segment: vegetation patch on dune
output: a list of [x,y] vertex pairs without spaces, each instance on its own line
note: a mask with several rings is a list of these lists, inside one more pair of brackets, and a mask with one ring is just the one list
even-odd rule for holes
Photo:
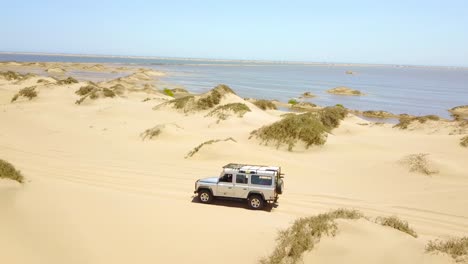
[[220,104],[222,98],[227,94],[236,94],[233,90],[226,85],[220,84],[208,92],[204,94],[197,96],[191,95],[171,100],[163,105],[172,105],[174,108],[182,110],[186,113],[190,112],[195,111],[207,110],[215,106]]
[[0,77],[2,77],[8,81],[19,80],[20,80],[24,79],[26,75],[11,71],[8,71],[4,72],[0,72]]
[[252,103],[261,109],[264,110],[268,110],[270,109],[275,110],[277,109],[276,105],[272,102],[268,100],[260,99],[262,100],[257,100]]
[[20,171],[16,170],[16,168],[10,163],[4,160],[0,159],[0,178],[10,179],[16,181],[20,183],[22,183],[24,182],[24,178]]
[[361,114],[366,117],[377,118],[382,118],[380,119],[387,118],[391,118],[396,117],[396,115],[386,111],[378,110],[369,110],[361,112],[363,113]]
[[278,149],[283,144],[288,146],[288,150],[291,151],[299,140],[305,143],[307,148],[313,145],[322,145],[326,142],[327,134],[327,129],[320,121],[314,113],[306,113],[298,115],[290,115],[285,117],[281,120],[270,125],[264,126],[259,129],[252,131],[250,138],[255,137],[261,140],[261,143],[267,145],[270,143],[274,143]]
[[341,121],[345,118],[348,113],[347,109],[341,106],[329,106],[331,107],[326,107],[322,109],[319,113],[320,120],[324,126],[325,126],[330,130],[339,126]]
[[200,149],[206,145],[208,145],[224,141],[228,141],[237,142],[234,138],[230,137],[229,138],[223,139],[218,139],[206,141],[202,143],[189,152],[185,157],[185,159],[192,157],[198,152],[200,151]]
[[339,209],[337,210],[315,216],[300,218],[295,221],[292,226],[285,230],[280,231],[277,240],[277,244],[273,252],[267,257],[260,260],[261,264],[297,263],[300,261],[304,252],[312,250],[316,244],[320,241],[321,237],[326,235],[335,236],[338,228],[335,219],[358,219],[364,217],[361,213],[355,210]]
[[460,262],[468,262],[468,237],[463,237],[459,238],[454,238],[444,241],[438,240],[430,241],[426,247],[426,252],[440,252],[445,253],[451,256],[455,261]]
[[399,123],[393,126],[396,128],[405,129],[407,129],[410,124],[415,121],[417,121],[420,123],[426,123],[428,120],[437,121],[441,118],[435,115],[429,115],[416,117],[412,117],[404,115],[402,115],[399,120]]
[[57,84],[60,85],[66,85],[71,84],[78,83],[78,81],[72,77],[68,77],[68,78],[60,80],[57,81]]
[[434,166],[428,159],[427,156],[430,154],[425,153],[421,153],[417,154],[412,154],[405,157],[400,162],[408,167],[410,172],[414,172],[421,173],[427,175],[437,174],[439,172]]
[[292,109],[300,111],[301,110],[310,110],[316,107],[317,105],[313,103],[307,102],[299,102],[297,103],[292,105],[291,107]]
[[242,103],[231,103],[224,105],[218,106],[208,113],[206,116],[213,116],[218,118],[218,122],[222,121],[220,120],[225,120],[233,114],[238,116],[239,117],[243,117],[245,113],[250,112],[250,108],[246,105]]
[[456,106],[449,110],[454,118],[455,120],[459,120],[468,119],[468,105],[463,105],[459,106]]
[[416,238],[417,238],[417,234],[413,229],[409,227],[409,225],[407,221],[402,220],[395,216],[392,216],[388,217],[378,217],[375,222],[383,226],[387,226],[395,229],[408,234]]
[[460,141],[460,145],[463,147],[468,147],[468,136],[465,136],[461,138]]
[[326,141],[328,132],[339,126],[340,122],[347,115],[347,110],[342,107],[335,106],[333,107],[327,107],[317,112],[311,112],[300,114],[296,114],[284,115],[284,118],[270,125],[264,126],[259,129],[252,131],[250,138],[255,137],[260,139],[262,144],[268,145],[270,143],[274,143],[278,149],[283,144],[288,146],[288,150],[292,151],[297,142],[301,141],[305,143],[306,148],[308,148],[312,145],[323,145]]
[[175,94],[176,93],[189,93],[186,89],[182,88],[175,88],[173,89],[170,90]]
[[75,91],[76,94],[81,96],[82,97],[75,102],[75,103],[79,105],[80,104],[85,100],[88,98],[94,100],[101,97],[105,97],[114,98],[117,94],[115,91],[117,90],[116,85],[110,88],[104,88],[96,86],[94,83],[92,83],[85,86],[80,87],[77,91]]
[[17,100],[20,96],[27,98],[30,100],[31,100],[36,97],[37,97],[37,93],[35,89],[36,87],[37,86],[32,86],[30,87],[26,87],[22,89],[16,94],[15,94],[11,100],[11,102],[13,102]]

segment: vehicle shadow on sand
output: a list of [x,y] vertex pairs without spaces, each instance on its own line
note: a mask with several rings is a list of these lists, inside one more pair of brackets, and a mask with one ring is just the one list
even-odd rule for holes
[[[240,208],[248,210],[253,210],[248,207],[248,206],[246,201],[233,200],[227,199],[221,199],[217,198],[219,199],[214,199],[212,203],[208,204],[204,204],[207,206],[221,206],[235,208]],[[263,211],[270,212],[274,209],[272,208],[277,208],[278,206],[279,205],[275,204],[266,203],[264,209],[263,207]],[[192,198],[191,202],[194,203],[202,204],[198,198],[198,196],[192,196]]]

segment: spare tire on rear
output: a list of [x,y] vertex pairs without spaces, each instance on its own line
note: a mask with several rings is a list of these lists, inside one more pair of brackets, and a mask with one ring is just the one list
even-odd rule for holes
[[283,180],[280,178],[277,183],[276,186],[276,193],[281,194],[283,193],[283,189],[284,185]]

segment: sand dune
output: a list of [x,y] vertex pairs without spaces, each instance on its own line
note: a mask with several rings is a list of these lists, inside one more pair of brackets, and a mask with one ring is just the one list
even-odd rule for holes
[[[432,239],[465,236],[468,232],[468,176],[467,149],[459,146],[459,136],[450,135],[453,129],[444,129],[442,123],[428,121],[431,129],[396,129],[389,125],[359,125],[368,122],[350,114],[329,136],[325,145],[289,152],[284,149],[260,145],[249,139],[250,132],[280,119],[281,111],[264,111],[234,94],[226,92],[214,106],[185,113],[167,105],[168,97],[164,95],[128,92],[123,96],[102,99],[79,106],[74,103],[81,97],[74,92],[87,83],[83,81],[70,85],[37,84],[44,76],[33,77],[38,90],[37,99],[11,103],[12,96],[29,84],[0,79],[0,158],[11,162],[24,174],[27,183],[21,185],[4,180],[0,181],[0,244],[4,263],[185,263],[194,262],[255,263],[273,250],[278,230],[288,227],[298,217],[308,216],[338,208],[358,209],[370,217],[396,215],[408,221],[418,234],[418,239],[363,220],[353,221],[339,220],[339,233],[334,237],[324,237],[315,249],[304,256],[305,263],[451,263],[449,256],[424,254],[424,246]],[[199,178],[219,175],[221,166],[231,162],[280,165],[285,173],[285,193],[280,198],[278,207],[263,211],[252,211],[237,202],[219,201],[211,205],[198,204],[193,195],[194,181]],[[407,154],[427,153],[440,172],[431,176],[412,172],[398,162]],[[244,103],[252,110],[241,117],[230,118],[217,124],[215,118],[206,116],[216,105]],[[228,141],[204,146],[193,158],[184,159],[188,152],[203,142],[233,137],[237,142]],[[142,140],[140,133],[165,123],[162,133],[152,140]],[[134,78],[135,85],[142,88],[146,82],[143,78]],[[208,96],[195,95],[193,103]],[[149,97],[156,97],[148,102],[142,102]]]

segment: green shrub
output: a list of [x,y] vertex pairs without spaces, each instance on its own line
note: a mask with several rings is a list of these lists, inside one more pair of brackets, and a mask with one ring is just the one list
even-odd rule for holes
[[275,110],[277,109],[276,105],[272,102],[268,100],[264,100],[262,99],[260,100],[256,100],[256,101],[252,103],[261,109],[264,110],[272,109]]
[[69,84],[78,83],[78,81],[72,77],[68,77],[68,78],[62,80],[58,80],[57,83],[58,85],[62,85]]
[[324,126],[330,130],[339,126],[341,120],[343,120],[346,116],[348,112],[346,108],[335,106],[331,106],[333,107],[326,107],[324,108],[319,112],[320,120]]
[[189,152],[185,157],[185,159],[186,159],[195,155],[203,146],[212,144],[223,141],[230,141],[237,142],[236,140],[231,137],[224,139],[219,139],[206,141],[202,143]]
[[342,104],[337,104],[334,106],[338,107],[345,108]]
[[4,160],[0,159],[0,178],[4,178],[14,180],[20,183],[22,183],[24,182],[24,178],[20,171],[16,170],[14,166],[10,163]]
[[468,147],[468,136],[465,136],[461,138],[460,141],[460,145],[464,147]]
[[288,104],[294,105],[293,106],[297,104],[299,102],[295,99],[290,99],[288,102]]
[[164,88],[163,93],[168,96],[173,97],[174,97],[174,95],[173,91],[167,88]]
[[218,123],[220,119],[221,120],[225,120],[229,117],[231,112],[232,113],[237,114],[238,117],[243,117],[244,114],[251,111],[249,107],[246,105],[242,103],[232,103],[224,105],[218,106],[207,114],[207,116],[216,116],[218,119]]
[[386,226],[391,227],[400,231],[408,234],[416,238],[417,238],[417,235],[415,231],[411,228],[409,226],[407,222],[399,219],[399,218],[395,216],[390,216],[392,217],[380,217],[376,219],[376,222],[382,225],[382,226]]
[[277,244],[273,252],[267,257],[260,260],[260,263],[265,264],[273,264],[288,263],[292,264],[300,262],[301,259],[304,252],[312,250],[316,244],[320,241],[321,237],[328,235],[332,236],[336,235],[337,228],[336,219],[358,219],[364,216],[360,212],[353,210],[340,209],[310,217],[300,218],[295,221],[292,226],[279,232],[277,239]]
[[426,247],[426,252],[432,252],[437,251],[445,253],[449,255],[458,262],[467,261],[468,259],[468,237],[464,237],[460,238],[453,238],[446,241],[434,240],[436,241],[430,241]]
[[22,89],[16,94],[15,94],[11,100],[11,102],[17,101],[16,100],[20,97],[18,96],[22,96],[27,98],[30,100],[31,100],[36,97],[37,97],[37,93],[35,90],[36,86],[30,86],[32,87],[27,87]]
[[298,115],[291,115],[284,118],[283,119],[272,124],[251,132],[250,138],[254,136],[262,141],[266,145],[273,141],[277,148],[284,144],[288,146],[290,152],[298,141],[303,141],[306,145],[306,149],[312,145],[322,145],[326,142],[327,134],[327,129],[312,112]]

